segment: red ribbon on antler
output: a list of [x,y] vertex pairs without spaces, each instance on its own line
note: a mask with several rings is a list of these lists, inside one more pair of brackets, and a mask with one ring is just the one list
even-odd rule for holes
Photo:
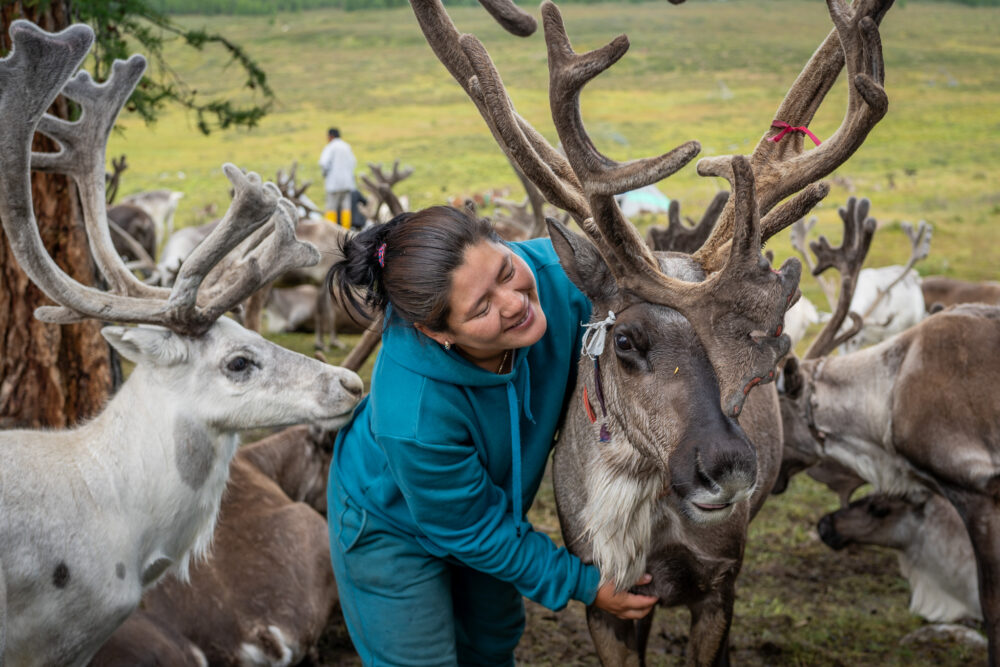
[[792,126],[785,122],[776,120],[772,122],[771,128],[781,128],[783,130],[769,140],[778,143],[785,135],[791,132],[800,132],[809,136],[817,146],[821,144],[821,141],[805,126]]

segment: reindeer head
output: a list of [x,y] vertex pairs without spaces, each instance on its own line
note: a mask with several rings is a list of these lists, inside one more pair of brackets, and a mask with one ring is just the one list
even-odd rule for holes
[[[221,316],[263,285],[292,268],[316,263],[320,258],[316,248],[295,238],[295,207],[272,185],[227,163],[223,169],[235,189],[232,205],[221,222],[186,260],[172,289],[147,286],[128,270],[112,245],[105,205],[104,180],[105,143],[118,114],[146,67],[141,55],[114,64],[109,81],[97,85],[85,71],[71,76],[88,52],[94,36],[89,27],[78,25],[52,35],[26,21],[15,21],[10,30],[14,49],[0,64],[0,160],[4,175],[0,182],[0,218],[16,259],[32,281],[59,305],[38,308],[36,318],[63,324],[87,318],[158,327],[108,327],[103,334],[123,355],[140,364],[139,376],[157,373],[156,387],[173,390],[172,399],[150,409],[165,411],[186,409],[198,421],[223,431],[284,424],[309,419],[344,420],[360,396],[363,385],[357,375],[281,349]],[[81,285],[65,274],[45,251],[34,218],[29,176],[32,169],[66,173],[77,182],[91,254],[109,288],[107,292]],[[60,92],[80,104],[81,119],[71,123],[44,113]],[[36,129],[57,141],[61,149],[54,153],[31,153],[31,140]]]
[[[800,265],[794,258],[775,271],[761,255],[761,243],[802,216],[827,194],[828,186],[816,182],[848,158],[887,110],[877,24],[891,3],[886,0],[863,0],[850,7],[842,0],[827,3],[835,28],[805,67],[780,106],[776,118],[796,126],[807,126],[846,62],[849,82],[848,110],[841,128],[820,146],[807,152],[798,134],[776,143],[777,127],[767,130],[751,156],[707,158],[698,163],[699,174],[727,178],[733,189],[708,238],[691,256],[655,257],[615,203],[614,195],[660,181],[684,166],[701,148],[690,141],[659,157],[619,163],[598,152],[583,126],[579,98],[584,85],[616,62],[628,49],[628,39],[622,35],[602,48],[583,54],[574,53],[557,7],[543,1],[542,14],[549,61],[551,114],[565,154],[556,149],[516,111],[485,47],[472,35],[459,35],[439,0],[412,0],[415,15],[434,52],[471,98],[511,162],[554,205],[568,212],[587,235],[584,241],[550,220],[550,233],[566,271],[592,299],[598,322],[610,311],[616,314],[599,359],[609,413],[620,429],[622,468],[658,470],[666,486],[689,498],[688,516],[701,521],[723,516],[730,503],[748,494],[755,481],[753,451],[736,423],[750,389],[774,379],[777,360],[786,354],[791,343],[782,330],[783,315],[796,299]],[[511,33],[525,35],[534,31],[535,21],[505,0],[482,2]],[[586,379],[588,359],[581,364],[581,380]],[[718,461],[705,453],[718,446]],[[719,483],[723,479],[739,480],[733,485]]]
[[853,502],[847,507],[823,516],[818,522],[817,529],[822,541],[835,550],[840,550],[852,544],[868,544],[903,550],[912,544],[916,535],[925,527],[925,506],[928,499],[912,500],[880,494],[872,494]]

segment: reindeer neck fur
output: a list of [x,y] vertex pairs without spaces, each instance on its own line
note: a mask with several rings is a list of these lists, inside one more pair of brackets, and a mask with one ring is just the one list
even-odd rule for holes
[[597,451],[586,470],[585,487],[589,493],[581,512],[584,528],[583,538],[589,542],[594,562],[602,573],[602,583],[611,580],[619,591],[629,589],[646,570],[646,564],[652,543],[657,501],[665,488],[663,476],[650,466],[624,437],[619,435],[614,437]]
[[[186,579],[191,557],[202,557],[209,548],[221,500],[229,475],[229,465],[239,445],[239,434],[218,429],[198,419],[196,410],[178,398],[184,394],[177,388],[145,376],[154,372],[140,364],[99,417],[78,429],[78,443],[88,443],[83,463],[87,484],[94,482],[92,493],[106,496],[102,502],[110,502],[132,529],[143,532],[137,543],[142,545],[143,584],[148,585],[161,572],[166,560],[182,579]],[[87,437],[87,432],[104,433],[104,437]],[[103,482],[116,479],[122,480],[115,485]]]
[[811,413],[811,426],[824,435],[822,445],[825,455],[855,471],[862,479],[874,485],[876,491],[899,496],[923,497],[927,489],[922,479],[913,468],[894,452],[892,434],[892,400],[896,376],[905,351],[896,337],[882,343],[853,353],[804,362],[807,389],[804,398]]

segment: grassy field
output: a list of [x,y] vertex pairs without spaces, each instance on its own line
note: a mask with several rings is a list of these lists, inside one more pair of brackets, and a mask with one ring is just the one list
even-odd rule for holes
[[[218,167],[227,160],[269,176],[297,159],[302,177],[320,181],[316,162],[328,125],[339,125],[362,163],[401,161],[417,170],[399,189],[417,208],[460,195],[507,187],[519,196],[515,177],[473,107],[431,53],[408,10],[346,13],[330,10],[264,17],[181,18],[184,23],[203,24],[245,45],[267,70],[280,101],[258,129],[202,137],[189,118],[170,112],[152,129],[125,118],[108,155],[127,153],[131,167],[123,178],[123,193],[164,186],[186,192],[177,219],[181,226],[206,221],[205,206],[225,207],[227,184]],[[1000,9],[976,9],[950,4],[907,3],[891,10],[882,27],[891,110],[857,154],[836,173],[831,195],[816,211],[822,232],[839,239],[837,209],[850,194],[871,198],[880,227],[867,264],[874,266],[903,261],[909,249],[898,223],[925,219],[935,226],[931,254],[919,271],[979,280],[1000,278],[1000,40]],[[570,5],[563,10],[576,50],[597,47],[625,31],[633,48],[618,65],[590,85],[582,98],[586,121],[598,149],[620,160],[657,154],[693,137],[701,141],[704,155],[750,151],[768,125],[788,85],[830,28],[823,2],[737,0],[686,4]],[[901,647],[898,640],[921,623],[906,611],[908,592],[891,553],[869,549],[835,554],[817,540],[814,521],[838,504],[835,498],[810,480],[797,477],[787,493],[770,501],[752,526],[732,636],[735,663],[758,665],[962,665],[984,661],[985,654],[953,646]],[[478,34],[497,62],[519,111],[554,142],[547,104],[544,46],[540,34],[520,41],[499,31],[479,8],[455,8],[452,15],[461,30]],[[518,656],[524,665],[594,664],[578,604],[557,615],[531,606],[528,633]],[[171,65],[197,89],[215,93],[237,89],[215,54],[197,55],[168,49]],[[724,183],[696,176],[693,164],[659,186],[695,218]],[[678,664],[686,632],[686,614],[669,612],[656,622],[650,664]],[[824,139],[841,123],[845,95],[841,82],[810,127]],[[544,489],[531,516],[539,527],[557,533],[550,490]],[[342,635],[323,650],[326,664],[355,664]],[[785,232],[769,243],[779,259],[792,254]],[[309,353],[312,340],[290,335],[279,342]],[[812,279],[803,278],[803,290],[816,303],[822,298]],[[320,184],[308,193],[320,201]]]

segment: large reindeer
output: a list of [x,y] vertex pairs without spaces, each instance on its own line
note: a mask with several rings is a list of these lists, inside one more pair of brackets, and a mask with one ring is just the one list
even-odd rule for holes
[[975,555],[991,665],[1000,665],[1000,515],[997,481],[1000,475],[1000,439],[996,425],[1000,415],[1000,307],[979,304],[960,305],[927,318],[915,326],[879,344],[849,354],[826,356],[849,334],[861,326],[860,316],[847,334],[836,335],[846,316],[861,262],[875,226],[865,210],[845,216],[845,244],[832,249],[824,238],[811,246],[820,259],[816,271],[835,265],[842,274],[841,294],[834,315],[799,364],[794,358],[785,363],[783,409],[786,448],[819,461],[834,460],[874,486],[877,492],[922,503],[931,493],[941,494],[954,505],[966,526]]
[[[736,575],[740,569],[749,519],[761,505],[776,475],[782,437],[777,398],[772,386],[749,395],[750,389],[773,378],[775,363],[789,348],[780,323],[796,292],[800,264],[792,259],[776,272],[760,254],[760,243],[800,217],[829,191],[826,185],[814,183],[849,158],[888,109],[877,24],[892,2],[861,0],[851,9],[841,0],[828,2],[835,29],[815,53],[779,108],[776,119],[795,126],[806,126],[847,61],[849,104],[843,124],[824,144],[807,152],[798,133],[776,140],[780,127],[769,129],[751,156],[709,158],[698,163],[699,174],[727,178],[734,190],[708,240],[693,255],[653,254],[618,209],[613,195],[661,180],[693,158],[700,146],[692,141],[660,157],[619,164],[596,151],[582,124],[578,100],[582,86],[617,61],[629,46],[624,35],[594,52],[574,54],[555,5],[544,1],[542,9],[549,58],[551,110],[565,158],[516,112],[487,52],[474,36],[460,36],[438,0],[410,0],[422,29],[434,52],[472,99],[505,153],[554,205],[568,212],[587,234],[587,241],[550,221],[550,234],[568,274],[594,302],[593,343],[580,365],[578,383],[556,449],[553,473],[563,533],[570,548],[623,590],[648,570],[654,579],[644,592],[658,596],[664,605],[687,605],[693,614],[688,662],[701,665],[726,663]],[[600,658],[607,664],[640,663],[652,619],[623,621],[590,607],[587,618]],[[507,30],[524,36],[534,30],[534,20],[506,2],[483,2]]]
[[[221,316],[259,286],[293,267],[319,260],[316,249],[294,238],[294,207],[279,197],[277,188],[228,164],[223,168],[236,190],[232,206],[213,234],[188,258],[172,290],[147,286],[128,271],[113,248],[106,220],[104,185],[105,143],[119,111],[146,68],[141,55],[114,64],[110,80],[98,86],[85,71],[72,76],[94,42],[91,28],[77,25],[53,35],[23,20],[10,26],[13,50],[0,64],[0,219],[15,257],[27,274],[58,306],[40,307],[35,316],[61,324],[86,318],[159,326],[108,326],[101,333],[137,367],[102,413],[86,424],[64,431],[0,431],[0,623],[0,655],[11,665],[82,665],[138,604],[142,591],[170,569],[185,577],[191,560],[207,551],[238,440],[237,430],[316,420],[343,423],[361,395],[363,385],[356,374],[286,351]],[[69,173],[78,187],[91,253],[109,289],[108,293],[72,281],[45,252],[34,218],[30,184],[31,169]],[[79,104],[82,114],[77,122],[62,121],[44,113],[60,92]],[[35,130],[54,138],[62,148],[56,153],[32,153],[30,147]]]

